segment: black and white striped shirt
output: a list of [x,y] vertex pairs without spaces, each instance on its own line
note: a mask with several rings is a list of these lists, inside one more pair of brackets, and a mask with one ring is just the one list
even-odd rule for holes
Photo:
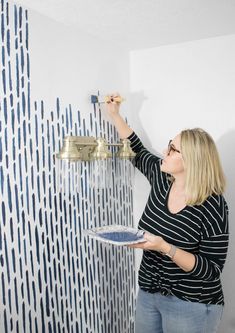
[[174,214],[169,211],[167,205],[168,195],[171,187],[171,183],[166,173],[160,171],[161,159],[145,149],[137,135],[133,132],[128,138],[131,142],[131,147],[136,154],[135,161],[135,165],[148,179],[151,186],[150,194],[145,208],[139,223],[139,228],[156,235],[162,236],[165,240],[183,250],[193,253],[196,259],[194,268],[189,272],[184,271],[169,258],[156,251],[144,250],[142,260],[140,267],[138,280],[140,288],[151,293],[160,292],[164,295],[173,295],[183,300],[211,304],[224,304],[224,300],[220,277],[226,259],[228,244],[228,210],[226,202],[222,195],[211,195],[203,204],[196,206],[187,206],[179,212]]

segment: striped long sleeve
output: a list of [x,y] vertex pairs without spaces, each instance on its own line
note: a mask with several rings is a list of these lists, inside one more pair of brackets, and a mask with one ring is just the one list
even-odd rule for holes
[[202,206],[203,215],[203,219],[201,236],[201,240],[199,246],[198,253],[194,254],[196,259],[194,268],[190,273],[194,276],[201,279],[208,280],[214,280],[218,278],[223,269],[224,264],[226,259],[228,246],[229,237],[228,222],[228,208],[226,202],[222,196],[211,196]]
[[151,153],[145,148],[140,140],[137,135],[133,132],[128,138],[131,142],[131,146],[132,150],[136,153],[135,162],[135,166],[146,176],[150,183],[152,182],[153,177],[154,167],[156,164],[160,159],[161,158]]

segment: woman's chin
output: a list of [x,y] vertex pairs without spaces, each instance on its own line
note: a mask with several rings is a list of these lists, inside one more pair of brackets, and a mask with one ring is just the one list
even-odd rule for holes
[[164,163],[160,165],[160,168],[161,172],[169,174],[171,174],[170,170],[169,170],[165,164],[166,163]]
[[160,170],[163,172],[167,172],[167,171],[163,162],[160,167]]

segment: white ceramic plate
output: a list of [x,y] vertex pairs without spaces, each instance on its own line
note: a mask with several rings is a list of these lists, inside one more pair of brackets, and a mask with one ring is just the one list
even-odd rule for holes
[[144,231],[133,228],[120,225],[112,225],[114,226],[97,227],[99,228],[89,229],[83,230],[83,234],[96,239],[110,244],[119,245],[127,245],[140,243],[146,241],[144,238]]

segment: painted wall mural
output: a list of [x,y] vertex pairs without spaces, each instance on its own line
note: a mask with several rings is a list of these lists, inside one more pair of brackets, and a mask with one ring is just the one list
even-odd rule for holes
[[[82,236],[82,229],[111,224],[133,225],[132,189],[124,184],[116,181],[119,176],[112,174],[113,186],[105,189],[96,190],[89,186],[89,166],[87,162],[83,164],[81,185],[79,192],[75,189],[66,194],[56,188],[56,161],[55,154],[59,151],[64,135],[83,135],[106,136],[110,142],[117,142],[118,136],[113,126],[101,118],[100,110],[92,106],[89,121],[83,119],[79,111],[73,109],[71,105],[63,108],[59,97],[53,110],[49,112],[43,101],[32,101],[30,95],[30,65],[28,12],[20,7],[3,0],[1,0],[0,39],[1,44],[0,125],[0,332],[35,333],[39,332],[118,333],[133,332],[133,324],[135,296],[134,252],[127,248],[103,244]],[[116,160],[112,160],[112,166],[115,167]]]

